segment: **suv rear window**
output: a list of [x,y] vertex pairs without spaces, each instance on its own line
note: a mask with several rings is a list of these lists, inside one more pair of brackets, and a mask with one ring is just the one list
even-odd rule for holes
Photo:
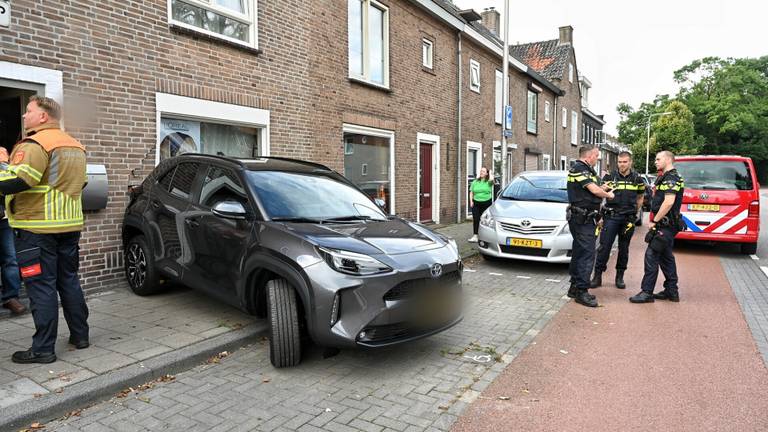
[[683,178],[686,188],[706,190],[752,190],[754,187],[752,180],[752,175],[747,164],[739,161],[697,161],[676,161],[674,165]]

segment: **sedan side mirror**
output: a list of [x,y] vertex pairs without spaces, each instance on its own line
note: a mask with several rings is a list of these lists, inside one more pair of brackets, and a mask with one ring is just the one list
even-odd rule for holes
[[241,220],[246,218],[247,212],[243,205],[240,202],[232,200],[224,200],[226,201],[221,201],[214,205],[212,209],[212,213],[217,216],[228,219],[234,219]]

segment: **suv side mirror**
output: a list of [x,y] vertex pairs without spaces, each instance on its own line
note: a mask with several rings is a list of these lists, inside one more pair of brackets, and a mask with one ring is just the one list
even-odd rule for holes
[[241,203],[237,201],[231,200],[224,200],[226,201],[221,201],[214,205],[212,209],[212,213],[216,216],[228,219],[234,219],[241,220],[246,218],[247,211]]

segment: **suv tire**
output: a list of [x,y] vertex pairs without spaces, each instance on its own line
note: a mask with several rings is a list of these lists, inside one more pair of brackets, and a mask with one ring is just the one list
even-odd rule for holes
[[740,248],[741,246],[741,253],[747,255],[752,255],[756,253],[757,251],[757,243],[741,243]]
[[153,256],[145,238],[142,234],[130,239],[126,245],[125,252],[124,262],[126,277],[132,291],[139,296],[144,296],[154,294],[161,291],[162,286],[155,265]]
[[295,289],[284,279],[276,279],[267,282],[268,311],[270,324],[270,359],[273,366],[277,368],[296,366],[300,361],[301,355],[301,340],[298,309]]

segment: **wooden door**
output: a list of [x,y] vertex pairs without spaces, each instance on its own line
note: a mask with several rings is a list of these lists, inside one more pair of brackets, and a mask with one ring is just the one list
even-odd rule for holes
[[432,210],[433,193],[432,186],[432,173],[433,169],[432,152],[432,145],[427,143],[420,143],[420,192],[419,196],[420,204],[420,217],[421,221],[433,221]]

